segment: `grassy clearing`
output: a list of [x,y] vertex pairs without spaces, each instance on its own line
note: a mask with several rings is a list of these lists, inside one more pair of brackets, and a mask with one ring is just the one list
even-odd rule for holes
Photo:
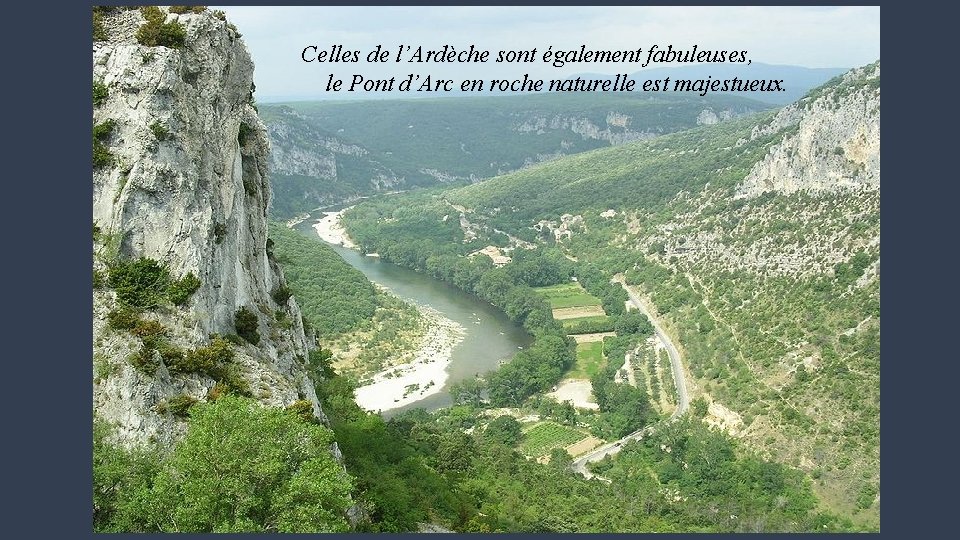
[[595,333],[575,334],[569,334],[574,339],[576,343],[580,343],[597,342],[602,341],[606,337],[611,337],[616,335],[615,332],[599,332]]
[[564,448],[585,438],[587,434],[579,430],[552,422],[541,422],[526,431],[520,449],[526,456],[537,457],[549,454],[553,448]]
[[545,298],[553,309],[562,308],[586,306],[600,306],[602,301],[590,294],[578,283],[564,283],[564,284],[535,288],[535,290]]
[[596,342],[577,343],[577,352],[576,363],[569,373],[567,374],[567,378],[584,378],[588,379],[600,371],[605,363],[605,359],[603,355],[603,341]]

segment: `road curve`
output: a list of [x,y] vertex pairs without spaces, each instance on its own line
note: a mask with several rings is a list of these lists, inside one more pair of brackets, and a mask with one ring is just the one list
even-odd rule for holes
[[[677,395],[677,401],[678,405],[668,421],[672,421],[686,412],[689,406],[689,401],[679,353],[673,342],[664,331],[658,319],[653,316],[645,304],[633,290],[623,280],[622,276],[617,276],[612,281],[620,284],[627,293],[632,304],[651,321],[656,336],[661,342],[668,353]],[[603,445],[573,461],[571,465],[573,470],[589,479],[596,477],[587,468],[588,463],[598,461],[609,455],[613,455],[619,452],[623,445],[630,440],[639,440],[653,429],[653,425],[647,426],[620,439]]]
[[671,363],[671,367],[678,398],[678,405],[670,419],[674,419],[686,412],[689,406],[689,400],[684,378],[680,355],[675,345],[663,329],[659,320],[651,314],[644,303],[630,286],[626,285],[621,278],[613,280],[620,283],[627,293],[632,303],[643,313],[647,316],[654,328],[656,335],[667,351]]

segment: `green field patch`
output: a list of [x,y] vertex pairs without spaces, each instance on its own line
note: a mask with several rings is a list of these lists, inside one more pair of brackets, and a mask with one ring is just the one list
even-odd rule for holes
[[560,321],[564,329],[570,334],[582,334],[613,331],[613,322],[612,318],[606,315],[600,315],[598,316],[591,316],[566,319]]
[[610,320],[610,317],[606,315],[600,316],[594,316],[582,317],[567,319],[560,321],[565,329],[576,325],[582,322],[587,323],[604,323]]
[[537,457],[549,454],[553,448],[564,448],[585,438],[588,434],[574,428],[551,422],[543,422],[537,424],[525,431],[523,441],[520,446],[522,453],[532,457]]
[[567,378],[575,378],[588,379],[600,371],[606,362],[603,353],[603,341],[594,342],[578,343],[577,346],[576,362],[574,366],[567,375]]
[[549,302],[552,309],[587,306],[598,306],[602,304],[598,298],[588,293],[579,283],[574,282],[544,287],[533,288]]

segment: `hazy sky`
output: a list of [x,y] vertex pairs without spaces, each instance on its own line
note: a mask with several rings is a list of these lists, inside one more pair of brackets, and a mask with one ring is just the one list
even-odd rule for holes
[[[632,73],[640,70],[640,64],[569,64],[559,69],[538,60],[548,45],[555,50],[579,49],[581,44],[595,50],[647,50],[654,44],[688,50],[695,44],[706,50],[747,50],[749,60],[771,64],[790,64],[811,67],[855,67],[880,58],[880,7],[411,7],[344,6],[306,7],[220,7],[241,32],[256,64],[257,99],[347,97],[342,91],[335,96],[324,91],[330,73],[349,84],[353,73],[375,78],[397,77],[398,82],[410,73],[455,79],[521,78],[526,72],[533,78],[554,79],[585,72]],[[368,64],[364,57],[379,43],[394,55],[399,44],[438,49],[447,44],[462,50],[472,45],[492,53],[486,64],[424,64],[398,63]],[[361,52],[359,63],[306,63],[300,58],[304,48],[312,45],[326,51],[336,44]],[[536,63],[494,63],[498,50],[528,50],[537,47]]]

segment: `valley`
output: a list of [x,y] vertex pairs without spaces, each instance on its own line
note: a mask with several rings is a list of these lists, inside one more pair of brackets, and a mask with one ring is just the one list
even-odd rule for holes
[[[255,104],[252,62],[239,32],[223,12],[200,6],[94,7],[93,166],[93,529],[98,532],[721,532],[876,532],[880,526],[880,62],[875,62],[821,81],[781,108],[738,95],[567,93],[435,99]],[[619,85],[624,75],[580,77]]]
[[[444,277],[457,259],[486,246],[512,257],[499,274],[491,269],[472,289],[483,296],[490,275],[538,287],[560,278],[525,274],[524,257],[543,257],[542,274],[550,274],[553,264],[582,279],[595,271],[597,281],[617,278],[658,315],[658,335],[670,336],[687,362],[690,395],[680,401],[699,401],[698,415],[769,459],[787,463],[812,476],[812,485],[827,507],[854,516],[863,524],[876,523],[879,476],[879,362],[879,169],[877,160],[879,64],[837,78],[799,102],[778,112],[568,157],[464,187],[375,198],[345,213],[344,222],[361,248],[416,270]],[[553,318],[569,329],[568,319],[604,332],[611,313],[558,287],[547,290]],[[491,400],[520,403],[530,391],[503,381],[503,369],[489,377]],[[579,343],[570,370],[584,378],[581,358],[589,344]],[[591,403],[585,397],[578,402],[584,415]],[[522,249],[511,237],[536,246]],[[460,213],[459,220],[450,220],[451,209]],[[777,181],[755,180],[773,174]],[[457,223],[470,223],[468,232]]]
[[578,95],[551,94],[350,102],[296,102],[258,106],[272,138],[271,169],[275,197],[272,208],[274,219],[285,219],[316,208],[377,193],[430,186],[471,183],[561,156],[652,137],[708,123],[715,123],[771,108],[768,104],[742,97],[678,97],[672,94],[651,97],[632,93],[603,92]]
[[[371,371],[345,370],[334,361],[333,365],[340,373],[352,375],[357,386],[358,403],[375,412],[381,409],[388,417],[401,411],[417,407],[432,409],[451,405],[448,386],[494,369],[530,343],[530,338],[522,328],[513,323],[501,312],[474,297],[431,278],[342,246],[334,244],[330,248],[347,264],[361,272],[363,276],[405,305],[420,313],[413,325],[420,329],[415,339],[403,342],[394,330],[381,328],[374,335],[338,334],[336,339],[321,341],[335,353],[340,347],[360,349],[359,364],[376,367]],[[296,249],[301,252],[309,248],[307,242],[316,243],[317,236],[312,217],[294,228],[301,236]],[[376,372],[380,384],[369,385],[368,378]],[[389,321],[396,322],[404,319],[389,311]],[[330,316],[327,309],[315,315],[319,320]],[[412,357],[418,357],[417,366],[404,365]],[[292,288],[297,291],[298,277],[291,275]],[[417,390],[404,394],[408,385],[417,385]],[[419,367],[420,374],[413,373],[411,368]],[[340,237],[335,238],[350,243],[349,238]],[[331,283],[328,292],[338,286]],[[335,358],[344,358],[342,354],[335,354]],[[386,369],[383,362],[390,363]]]

